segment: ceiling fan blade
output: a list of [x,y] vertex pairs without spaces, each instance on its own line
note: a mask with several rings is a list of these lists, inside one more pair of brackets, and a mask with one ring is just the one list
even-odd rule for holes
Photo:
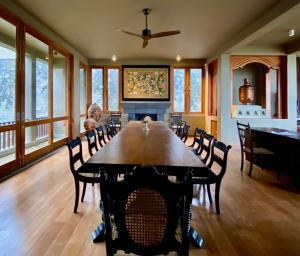
[[148,44],[148,40],[146,40],[144,39],[143,43],[142,48],[145,48]]
[[137,34],[127,31],[124,30],[119,28],[116,28],[117,31],[121,32],[134,36],[141,38],[143,38],[141,35]]
[[180,30],[175,30],[177,31],[168,31],[157,33],[151,35],[151,38],[155,38],[168,36],[175,35],[180,33]]

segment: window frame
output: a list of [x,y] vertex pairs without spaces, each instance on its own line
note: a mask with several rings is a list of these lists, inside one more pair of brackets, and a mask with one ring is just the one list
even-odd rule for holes
[[[122,88],[122,67],[117,65],[109,65],[105,67],[105,76],[104,83],[105,99],[105,113],[109,113],[112,114],[116,113],[120,113],[122,108],[121,104]],[[114,111],[109,111],[108,106],[108,70],[111,69],[118,69],[118,110]]]
[[105,71],[105,66],[99,65],[89,65],[88,70],[88,93],[90,96],[89,101],[88,101],[90,106],[93,103],[92,100],[93,87],[92,80],[92,70],[95,69],[101,69],[102,71],[103,86],[102,87],[102,107],[100,106],[101,109],[104,113],[105,111],[106,100],[105,93],[106,76]]
[[[1,5],[0,6],[0,17],[16,27],[16,41],[15,45],[16,55],[16,68],[17,72],[15,77],[16,81],[16,105],[15,109],[16,119],[16,123],[5,127],[0,127],[0,132],[7,131],[15,131],[16,141],[15,147],[16,153],[16,159],[12,161],[0,166],[0,178],[8,174],[12,171],[23,166],[65,144],[72,137],[73,117],[72,105],[73,91],[73,69],[74,57],[70,52],[49,38],[48,36],[44,35],[42,31],[27,23],[22,19]],[[35,120],[25,121],[25,68],[26,40],[25,36],[27,33],[48,45],[48,113],[48,118],[40,120]],[[68,106],[66,115],[64,116],[53,118],[53,96],[52,57],[53,49],[57,50],[67,58],[67,78],[66,89],[68,92],[66,105]],[[49,144],[25,155],[25,128],[44,124],[48,125]],[[67,137],[56,141],[54,141],[53,134],[53,124],[58,121],[67,121]]]
[[[196,115],[205,114],[205,66],[203,65],[173,65],[171,68],[171,109],[172,113],[177,114],[181,114]],[[190,109],[190,70],[193,69],[200,69],[202,70],[201,83],[201,111],[197,112],[191,112]],[[184,111],[182,112],[174,112],[174,70],[176,69],[183,69],[185,70],[184,89]]]
[[[82,62],[80,60],[79,70],[83,69],[84,71],[84,90],[85,94],[84,109],[83,107],[84,112],[81,112],[80,107],[81,109],[81,103],[80,101],[79,108],[79,116],[80,126],[81,124],[81,118],[87,118],[88,116],[88,106],[90,105],[89,102],[89,95],[91,95],[88,91],[88,66]],[[80,129],[80,134],[81,136],[85,134],[85,131],[81,131]],[[80,98],[81,98],[80,94],[81,88],[81,84],[80,84],[79,93]],[[81,83],[81,79],[79,79],[79,82]],[[80,74],[79,75],[80,77]]]

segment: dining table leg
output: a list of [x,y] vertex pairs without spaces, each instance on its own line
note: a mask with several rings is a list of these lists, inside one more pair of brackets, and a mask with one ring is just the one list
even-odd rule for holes
[[104,240],[105,231],[104,216],[104,209],[103,202],[104,201],[100,200],[99,208],[101,213],[102,213],[102,221],[95,230],[91,233],[91,237],[92,237],[94,243],[103,242]]
[[202,247],[202,246],[204,242],[202,238],[198,232],[197,230],[192,227],[190,227],[189,236],[190,241],[191,241],[194,246],[199,248]]

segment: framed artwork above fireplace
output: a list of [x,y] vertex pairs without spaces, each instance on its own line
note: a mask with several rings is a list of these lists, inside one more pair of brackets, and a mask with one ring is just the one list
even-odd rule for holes
[[122,85],[122,101],[170,101],[170,66],[166,65],[127,65],[122,67],[123,78]]

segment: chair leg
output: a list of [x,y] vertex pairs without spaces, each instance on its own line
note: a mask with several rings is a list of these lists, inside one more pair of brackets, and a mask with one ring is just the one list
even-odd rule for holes
[[77,213],[77,212],[79,197],[80,188],[79,184],[79,180],[75,179],[75,200],[74,211],[72,212]]
[[241,151],[241,166],[240,171],[243,171],[244,159],[244,153],[245,152]]
[[252,173],[253,165],[253,158],[251,155],[250,164],[248,176],[251,177]]
[[212,199],[210,187],[210,184],[206,184],[207,188],[208,197],[209,197],[210,204],[212,204]]
[[215,185],[215,200],[216,210],[217,214],[220,214],[219,200],[220,188],[221,183],[219,182],[218,181]]
[[82,197],[81,198],[81,202],[85,201],[84,200],[85,193],[86,189],[86,182],[84,182],[83,186]]

